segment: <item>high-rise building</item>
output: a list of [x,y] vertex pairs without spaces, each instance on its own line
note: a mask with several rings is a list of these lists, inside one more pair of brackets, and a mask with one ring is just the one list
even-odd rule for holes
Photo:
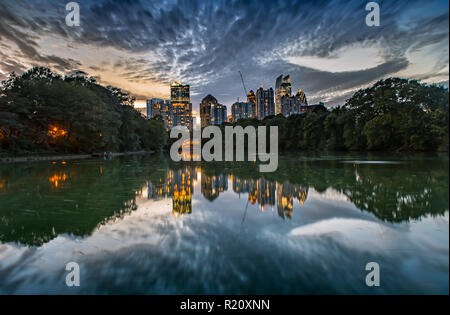
[[283,75],[281,75],[276,79],[275,96],[275,114],[277,115],[281,113],[282,113],[282,105],[281,100],[283,96],[290,96],[291,94],[291,85],[290,76],[288,75],[283,78]]
[[171,82],[171,104],[173,112],[173,123],[172,127],[179,126],[185,126],[189,129],[192,129],[192,105],[190,102],[190,85],[183,85],[178,82]]
[[218,103],[217,99],[213,96],[209,94],[204,98],[200,104],[200,109],[201,127],[205,127],[211,125],[221,125],[222,123],[227,121],[227,107],[224,105]]
[[201,127],[205,127],[211,125],[211,106],[217,105],[218,103],[217,99],[213,96],[209,94],[205,97],[204,97],[200,104],[200,111]]
[[146,102],[146,118],[149,119],[153,118],[152,104],[152,100],[151,99],[147,99]]
[[172,104],[170,100],[164,100],[157,98],[154,98],[147,100],[147,118],[150,119],[154,118],[160,115],[165,125],[166,130],[172,129],[173,125],[173,113]]
[[155,114],[154,107],[156,107],[156,104],[164,101],[163,100],[158,98],[157,98],[146,99],[146,107],[147,119],[149,119],[153,118],[157,115],[160,115],[160,113]]
[[247,102],[251,108],[251,116],[248,118],[257,118],[256,100],[256,96],[254,91],[252,90],[250,90],[247,96]]
[[256,103],[257,117],[260,121],[261,120],[268,116],[275,115],[274,92],[272,88],[266,90],[265,91],[262,85],[261,86],[257,91],[256,94]]
[[160,103],[160,114],[163,118],[164,124],[167,130],[171,129],[174,125],[174,120],[172,103],[171,100],[164,100],[166,101]]
[[253,116],[253,103],[243,102],[236,102],[232,105],[231,110],[233,123],[241,119],[251,118],[255,116]]
[[284,75],[279,75],[281,76],[277,77],[275,87],[275,102],[276,112],[278,112],[281,108],[281,97],[282,99],[281,92],[281,87],[283,76]]
[[296,95],[297,98],[301,104],[306,104],[306,105],[308,104],[305,93],[301,90],[303,89],[299,89],[298,93]]
[[299,90],[295,96],[291,96],[285,95],[282,98],[282,114],[286,117],[291,116],[289,115],[300,114],[306,112],[308,109],[308,105],[305,93],[300,89]]
[[227,108],[225,105],[219,104],[212,104],[211,106],[210,115],[210,119],[211,125],[220,125],[225,122],[227,121]]
[[223,105],[222,113],[223,117],[223,123],[227,123],[228,121],[228,117],[229,117],[227,109],[227,106]]

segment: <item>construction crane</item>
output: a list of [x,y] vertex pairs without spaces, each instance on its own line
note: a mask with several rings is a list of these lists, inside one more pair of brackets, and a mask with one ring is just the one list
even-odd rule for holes
[[246,89],[243,77],[241,71],[239,71],[239,72],[243,86],[245,94],[245,96],[246,98],[248,94],[247,93],[247,89]]

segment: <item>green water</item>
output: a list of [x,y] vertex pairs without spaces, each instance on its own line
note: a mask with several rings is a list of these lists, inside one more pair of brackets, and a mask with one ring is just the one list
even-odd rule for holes
[[[448,293],[449,255],[449,155],[318,154],[280,157],[278,170],[273,173],[259,173],[255,163],[173,163],[165,156],[139,156],[106,160],[90,160],[5,164],[0,165],[0,293],[115,293],[184,294],[245,293],[250,294],[355,293],[372,294],[395,293]],[[80,287],[66,287],[67,262],[76,262],[80,265],[81,283]],[[368,287],[365,282],[367,262],[377,262],[380,267],[380,287]]]

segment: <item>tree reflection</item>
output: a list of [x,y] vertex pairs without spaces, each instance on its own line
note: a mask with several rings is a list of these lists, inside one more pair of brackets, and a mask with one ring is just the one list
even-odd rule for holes
[[139,160],[131,159],[124,164],[121,160],[80,162],[76,163],[42,163],[1,165],[0,170],[0,182],[4,183],[0,193],[0,242],[18,242],[30,245],[40,245],[49,241],[58,235],[66,233],[81,236],[88,235],[102,223],[112,219],[120,218],[137,208],[135,201],[135,192],[145,183],[146,175],[139,172]]
[[[246,194],[249,202],[263,211],[268,208],[276,209],[280,218],[291,219],[297,210],[294,205],[296,201],[302,206],[307,202],[308,192],[312,189],[320,193],[330,188],[343,195],[359,209],[373,213],[377,218],[389,222],[403,222],[429,215],[435,216],[444,214],[448,209],[449,194],[448,158],[425,156],[421,159],[415,154],[412,159],[403,158],[395,164],[384,163],[372,164],[360,163],[351,156],[332,156],[316,158],[284,157],[280,159],[278,171],[271,173],[259,173],[257,163],[173,163],[164,157],[131,157],[106,161],[91,160],[82,162],[18,164],[0,165],[0,242],[18,242],[30,245],[40,245],[63,233],[81,236],[90,235],[99,225],[119,219],[137,209],[136,195],[147,187],[147,199],[156,200],[169,197],[172,202],[172,215],[179,216],[193,213],[192,200],[194,189],[198,189],[208,202],[214,202],[227,190],[237,195]],[[381,158],[368,156],[359,159],[373,161]]]
[[[256,202],[262,207],[266,205],[274,206],[276,198],[278,214],[282,217],[292,218],[291,210],[294,197],[303,205],[307,198],[308,188],[312,188],[320,193],[324,192],[330,188],[344,195],[357,207],[361,210],[370,212],[383,221],[392,222],[402,222],[420,218],[427,215],[435,216],[444,214],[449,208],[449,176],[448,171],[449,165],[448,156],[413,155],[409,156],[384,156],[368,154],[364,156],[345,155],[341,156],[332,155],[303,158],[287,156],[280,159],[278,170],[273,173],[258,173],[257,165],[250,163],[202,163],[202,171],[207,174],[216,174],[226,169],[225,174],[232,176],[233,190],[237,193],[248,193],[252,205]],[[360,163],[357,159],[374,163]]]

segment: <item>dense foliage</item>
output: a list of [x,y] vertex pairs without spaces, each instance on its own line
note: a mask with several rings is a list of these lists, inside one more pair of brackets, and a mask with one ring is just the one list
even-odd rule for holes
[[253,125],[279,126],[279,151],[316,150],[384,150],[413,151],[433,151],[437,150],[448,151],[449,141],[449,92],[447,88],[440,86],[422,84],[416,81],[396,78],[391,78],[377,82],[371,87],[358,91],[342,106],[329,110],[324,107],[318,107],[314,110],[301,115],[293,115],[287,118],[281,115],[268,117],[261,121],[254,119],[243,119],[233,124],[242,126]]
[[0,152],[9,154],[44,153],[87,153],[108,151],[117,152],[147,150],[160,150],[168,139],[162,122],[158,120],[148,120],[141,116],[139,112],[133,108],[134,99],[129,94],[111,86],[105,87],[97,83],[95,79],[82,72],[78,72],[64,77],[53,73],[47,68],[35,67],[20,76],[13,74],[1,84],[0,97]]
[[[40,153],[84,153],[110,151],[116,152],[167,149],[168,137],[161,119],[157,118],[148,120],[141,116],[133,107],[134,100],[129,94],[111,86],[102,86],[93,78],[81,72],[62,77],[43,67],[35,67],[20,76],[13,74],[0,85],[0,153],[13,154]],[[422,84],[413,80],[391,78],[377,82],[371,87],[356,92],[344,105],[328,110],[323,106],[301,115],[293,115],[286,118],[281,115],[267,117],[261,121],[254,119],[244,119],[232,124],[241,126],[254,125],[279,126],[279,151],[320,150],[351,150],[448,151],[449,139],[449,93],[446,87]]]

